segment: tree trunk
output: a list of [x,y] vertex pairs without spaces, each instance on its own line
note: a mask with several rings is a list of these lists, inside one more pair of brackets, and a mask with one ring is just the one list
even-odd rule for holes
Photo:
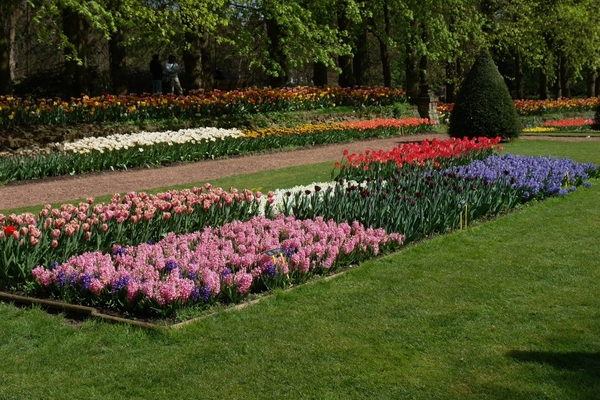
[[516,83],[515,91],[515,95],[517,99],[523,99],[524,97],[523,79],[524,73],[523,75],[522,60],[521,53],[517,51],[515,55],[515,85]]
[[196,28],[190,28],[194,30],[186,30],[184,36],[186,44],[189,45],[183,52],[183,62],[185,70],[185,85],[190,89],[200,89],[202,86],[202,72],[200,48],[201,48],[201,37]]
[[563,85],[564,80],[562,76],[562,72],[564,71],[564,67],[562,66],[563,62],[563,58],[560,52],[557,56],[556,74],[556,78],[554,86],[554,90],[555,98],[558,99],[562,97],[563,97],[563,88],[562,83]]
[[78,97],[89,92],[87,73],[87,53],[86,55],[87,36],[89,24],[82,16],[68,8],[62,9],[63,25],[63,32],[71,45],[65,49],[65,91],[67,98],[72,97]]
[[424,55],[420,57],[419,66],[419,82],[420,94],[427,94],[429,89],[429,82],[428,63],[428,58]]
[[597,68],[596,74],[595,89],[595,94],[596,96],[600,96],[600,67],[598,70]]
[[202,76],[202,87],[207,91],[212,91],[214,88],[214,71],[213,54],[211,50],[211,38],[209,34],[206,30],[202,29],[202,36],[200,42],[200,48]]
[[17,8],[13,8],[6,4],[0,4],[0,89],[0,95],[7,95],[12,93],[13,69],[13,47],[15,40],[15,21],[17,17],[16,13],[18,12]]
[[[340,55],[338,58],[338,63],[341,70],[338,81],[339,87],[351,87],[356,84],[353,72],[353,55]],[[338,28],[340,32],[348,32],[349,35],[351,31],[351,20],[347,16],[343,7],[339,7],[338,12]],[[348,43],[351,41],[347,36],[344,40]]]
[[407,98],[410,104],[416,105],[419,92],[419,73],[418,62],[419,58],[416,50],[409,50],[406,55],[405,62],[406,90]]
[[368,69],[368,48],[367,33],[366,24],[361,27],[360,33],[357,35],[355,43],[355,48],[353,60],[353,72],[355,80],[355,84],[359,86],[363,86],[367,84],[366,74]]
[[588,98],[595,97],[596,95],[600,95],[600,93],[597,93],[596,90],[597,72],[594,68],[589,68],[589,69],[586,76],[586,93]]
[[391,79],[391,66],[389,50],[387,43],[378,38],[380,47],[380,59],[381,59],[384,84],[385,87],[391,88],[392,84]]
[[569,63],[567,58],[563,55],[561,57],[560,70],[560,74],[562,93],[564,97],[571,98],[570,85],[570,78]]
[[445,96],[446,97],[442,100],[448,103],[454,103],[455,101],[456,86],[457,68],[457,62],[447,62],[446,65]]
[[548,76],[542,68],[540,68],[539,75],[539,90],[538,94],[540,100],[547,100],[549,96],[548,80]]
[[391,64],[389,51],[389,47],[387,43],[387,39],[389,39],[391,27],[390,22],[390,15],[388,3],[384,1],[383,8],[384,26],[386,38],[382,38],[378,36],[380,51],[380,57],[382,65],[382,69],[385,87],[391,87]]
[[[10,43],[9,36],[6,31],[8,29],[10,32],[10,24],[5,24],[0,31],[0,95],[7,95],[12,93],[12,80],[10,77],[10,52],[11,48]],[[2,10],[0,5],[0,7],[0,13]]]
[[282,31],[281,27],[275,19],[269,19],[266,21],[267,29],[267,35],[270,41],[269,53],[271,58],[277,66],[277,71],[272,71],[278,75],[269,75],[268,80],[269,87],[283,87],[287,83],[288,77],[287,57],[285,55],[282,43]]
[[113,92],[118,95],[128,94],[126,74],[126,51],[124,46],[125,42],[124,30],[120,27],[112,34],[108,44],[109,48],[110,70]]
[[318,87],[327,86],[328,82],[328,71],[327,67],[324,63],[320,62],[315,62],[317,63],[313,63],[313,84]]

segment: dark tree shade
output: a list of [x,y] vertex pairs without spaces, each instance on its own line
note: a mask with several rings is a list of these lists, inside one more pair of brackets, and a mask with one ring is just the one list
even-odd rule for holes
[[509,140],[518,137],[521,127],[519,116],[508,89],[493,60],[488,51],[484,50],[474,64],[468,74],[460,89],[453,109],[450,116],[449,127],[449,136],[454,137],[495,137],[499,136],[504,140]]
[[591,127],[595,130],[600,130],[600,103],[599,103],[596,108],[595,117],[594,116],[594,121]]

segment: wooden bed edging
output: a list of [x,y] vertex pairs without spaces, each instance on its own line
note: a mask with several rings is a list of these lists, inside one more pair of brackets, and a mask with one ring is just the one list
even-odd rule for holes
[[[18,295],[0,291],[0,300],[30,305],[39,305],[45,308],[49,308],[87,315],[91,317],[115,323],[122,323],[147,329],[179,329],[192,323],[217,315],[218,311],[180,322],[168,325],[162,325],[114,316],[102,313],[92,307],[83,306],[45,299],[41,299]],[[251,305],[256,304],[262,300],[272,296],[272,293],[253,300],[248,301],[223,309],[224,312],[239,310]],[[311,284],[320,281],[328,281],[344,274],[348,271],[346,270],[317,279],[306,282],[305,284]],[[300,286],[296,285],[289,288],[283,291],[292,290]]]

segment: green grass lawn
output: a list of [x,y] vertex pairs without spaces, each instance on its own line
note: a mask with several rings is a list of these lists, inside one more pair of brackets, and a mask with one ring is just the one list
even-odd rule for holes
[[[600,245],[600,180],[595,180],[592,187],[524,207],[498,219],[409,246],[397,253],[365,263],[336,278],[278,293],[239,311],[223,312],[175,331],[159,332],[89,320],[76,323],[62,315],[51,315],[39,309],[0,303],[0,399],[181,399],[194,398],[227,399],[361,399],[483,399],[597,399],[600,392]],[[509,153],[562,156],[600,164],[600,143],[573,143],[518,140],[505,146]],[[235,178],[247,188],[282,186],[270,180],[274,173]],[[296,180],[294,169],[287,169],[289,186],[310,182],[309,176]]]

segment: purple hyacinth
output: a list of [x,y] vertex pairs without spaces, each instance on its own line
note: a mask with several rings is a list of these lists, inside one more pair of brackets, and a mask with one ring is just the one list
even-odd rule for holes
[[282,247],[283,254],[285,258],[289,259],[290,258],[296,253],[296,249],[295,247],[291,247],[287,248],[286,247]]
[[84,272],[86,273],[80,275],[79,278],[79,283],[82,289],[84,290],[88,290],[91,282],[91,277],[88,272]]
[[203,286],[200,290],[199,294],[203,301],[206,302],[209,300],[210,296],[210,288],[207,286]]
[[192,289],[192,290],[189,297],[194,301],[197,301],[199,296],[200,289],[196,286]]
[[66,283],[66,276],[64,270],[59,270],[55,277],[55,282],[58,287],[61,287],[65,285]]
[[574,189],[567,189],[590,177],[588,174],[596,170],[592,163],[578,163],[572,160],[564,158],[536,157],[506,154],[498,156],[491,156],[483,160],[473,162],[466,166],[454,167],[444,171],[448,174],[454,173],[458,176],[470,178],[477,178],[490,181],[504,181],[512,187],[527,193],[525,199],[539,195],[546,195],[565,194]]
[[168,273],[175,269],[178,269],[179,267],[174,260],[167,260],[165,264],[164,271]]
[[271,262],[267,263],[269,264],[266,264],[263,270],[263,274],[269,279],[273,279],[275,276],[277,272],[277,269],[275,265]]
[[116,245],[114,249],[112,251],[112,255],[115,256],[119,256],[124,255],[125,251],[123,247]]
[[121,289],[125,288],[128,284],[130,279],[130,276],[126,275],[114,280],[111,284],[111,293],[114,294],[118,293]]
[[224,267],[220,274],[221,278],[224,278],[232,274],[232,272],[230,268],[226,267]]
[[78,279],[78,273],[74,273],[66,276],[65,283],[67,285],[71,287],[72,287],[77,283]]

